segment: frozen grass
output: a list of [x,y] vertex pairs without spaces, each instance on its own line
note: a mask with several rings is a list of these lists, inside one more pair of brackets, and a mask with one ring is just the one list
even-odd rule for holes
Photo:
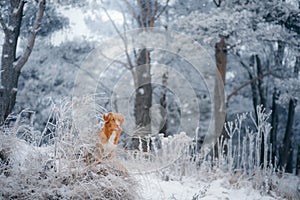
[[[53,104],[52,111],[45,129],[43,133],[33,132],[25,125],[20,123],[21,115],[17,116],[13,125],[9,128],[2,127],[0,135],[0,153],[1,157],[0,172],[0,194],[2,199],[140,199],[135,189],[136,182],[130,177],[125,167],[115,160],[101,160],[99,154],[97,146],[97,133],[94,139],[95,143],[91,144],[87,144],[79,140],[77,136],[80,134],[73,125],[71,116],[70,105],[64,103],[62,104]],[[28,135],[30,139],[26,139]]]
[[[211,184],[217,186],[224,182],[223,189],[218,190],[222,196],[222,190],[234,194],[228,188],[235,188],[242,192],[246,188],[250,192],[249,185],[252,189],[260,192],[257,198],[270,199],[280,198],[293,199],[300,199],[299,189],[300,181],[298,177],[280,172],[268,160],[268,156],[260,157],[262,136],[266,138],[263,150],[267,156],[270,148],[269,140],[270,126],[268,122],[269,115],[259,106],[257,111],[259,118],[258,122],[252,117],[251,113],[239,115],[235,121],[226,123],[226,130],[229,137],[225,139],[220,139],[218,143],[218,152],[213,151],[206,156],[196,151],[197,147],[195,140],[182,133],[167,138],[162,136],[145,138],[148,148],[148,152],[143,152],[142,149],[133,151],[119,148],[116,154],[116,158],[111,160],[102,160],[97,147],[98,139],[97,130],[86,134],[90,135],[89,142],[83,141],[77,136],[81,134],[73,124],[70,105],[66,103],[56,104],[54,102],[45,130],[41,133],[32,128],[34,113],[29,114],[29,119],[25,123],[22,115],[28,116],[25,111],[16,116],[13,124],[8,128],[2,126],[0,136],[0,154],[1,158],[0,171],[0,194],[3,199],[140,199],[143,192],[140,186],[145,187],[145,183],[141,179],[154,175],[159,177],[161,186],[171,182],[186,183],[185,188],[191,185],[194,193],[188,195],[193,199],[208,199],[213,191],[210,187]],[[245,120],[250,120],[256,129],[252,130],[245,126]],[[195,180],[194,185],[188,181]],[[148,181],[156,180],[152,178]]]
[[[138,175],[156,173],[165,181],[182,181],[185,177],[202,178],[208,175],[221,176],[218,178],[228,177],[228,181],[232,187],[239,188],[250,185],[256,190],[260,191],[262,195],[269,196],[280,196],[280,198],[295,199],[300,199],[300,181],[299,177],[290,175],[278,170],[270,161],[271,156],[269,152],[271,145],[269,141],[271,127],[268,121],[271,113],[267,113],[260,105],[257,109],[258,117],[257,122],[251,113],[247,113],[238,115],[236,120],[225,125],[228,138],[220,138],[217,144],[218,148],[216,153],[213,143],[211,153],[205,156],[200,152],[195,151],[197,145],[194,139],[189,137],[184,132],[174,136],[164,137],[160,134],[158,138],[150,137],[146,138],[148,146],[148,153],[141,150],[135,151],[125,151],[119,152],[121,162],[132,172]],[[206,195],[203,191],[198,194],[194,194],[196,199]],[[251,122],[254,128],[252,131],[249,127],[249,123],[246,123],[247,120]],[[261,142],[264,142],[264,149],[261,149]],[[265,153],[261,159],[261,151]],[[262,141],[262,137],[267,138]]]

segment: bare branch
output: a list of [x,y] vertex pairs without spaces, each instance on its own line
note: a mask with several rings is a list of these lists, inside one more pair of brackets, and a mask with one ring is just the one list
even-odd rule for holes
[[26,48],[22,56],[15,66],[16,71],[20,71],[27,61],[29,57],[31,54],[35,41],[37,33],[38,32],[41,25],[42,20],[46,4],[46,0],[39,0],[38,6],[39,8],[37,15],[37,17],[32,31]]
[[102,9],[105,11],[105,12],[107,16],[111,22],[114,28],[119,36],[122,40],[124,44],[126,57],[129,65],[130,66],[126,68],[131,69],[135,66],[133,65],[128,52],[127,39],[125,38],[124,37],[114,22],[109,14],[105,8]]
[[119,60],[111,58],[105,55],[104,53],[100,52],[101,55],[105,58],[109,60],[120,64],[124,66],[125,68],[130,69],[131,69],[128,65],[128,64]]
[[13,15],[17,16],[20,15],[20,14],[22,11],[26,2],[27,1],[22,0],[19,5],[16,11],[13,12]]
[[6,25],[4,20],[0,14],[0,23],[4,32],[4,34],[7,34],[8,33],[8,29],[7,25]]
[[213,1],[217,7],[221,7],[220,6],[222,2],[222,0],[218,0],[218,2],[215,0],[213,0]]
[[137,0],[138,4],[138,6],[140,13],[140,15],[139,13],[140,17],[136,16],[137,23],[140,23],[140,28],[145,28],[147,27],[144,27],[143,18],[143,16],[141,15],[145,14],[141,11],[143,11],[143,9],[142,5],[141,0]]
[[150,25],[150,27],[154,27],[154,22],[155,24],[156,17],[155,17],[158,10],[158,4],[156,0],[155,3],[155,9],[151,18]]
[[133,17],[138,21],[137,15],[134,9],[131,5],[127,0],[124,0],[124,1],[126,4],[128,8],[128,10],[129,8],[131,12]]
[[273,73],[270,71],[266,72],[268,73],[262,74],[262,75],[255,78],[243,84],[232,92],[232,93],[227,96],[227,103],[231,98],[231,97],[235,95],[242,89],[252,83],[262,79],[267,76],[271,75]]
[[160,16],[166,9],[168,7],[169,1],[170,0],[167,0],[165,5],[160,12],[156,15],[155,20],[157,20]]

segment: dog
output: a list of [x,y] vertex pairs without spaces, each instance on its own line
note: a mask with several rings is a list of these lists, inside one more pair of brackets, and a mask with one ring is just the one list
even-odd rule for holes
[[100,139],[99,148],[100,151],[104,157],[112,157],[112,155],[117,146],[120,134],[122,130],[122,126],[124,122],[124,118],[122,114],[110,112],[103,115],[104,122],[104,126],[98,134]]

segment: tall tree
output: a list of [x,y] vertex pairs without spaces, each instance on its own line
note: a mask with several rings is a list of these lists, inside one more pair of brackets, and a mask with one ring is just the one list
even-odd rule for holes
[[[282,148],[286,150],[293,148],[288,142],[292,137],[294,116],[295,102],[299,96],[296,92],[299,87],[299,81],[291,80],[293,65],[294,61],[299,53],[299,43],[300,39],[299,30],[299,6],[291,6],[290,2],[280,0],[268,1],[250,1],[231,0],[223,3],[216,3],[217,8],[212,9],[209,13],[203,12],[194,12],[187,16],[182,18],[177,21],[175,27],[197,36],[197,40],[203,44],[209,45],[214,44],[217,39],[219,34],[225,34],[229,36],[225,41],[233,47],[228,53],[230,56],[232,65],[228,65],[227,73],[233,72],[234,77],[231,81],[227,81],[227,90],[232,90],[228,86],[237,86],[227,97],[227,104],[230,110],[231,105],[237,108],[237,103],[246,102],[237,98],[233,101],[228,102],[231,97],[235,95],[244,88],[242,96],[252,101],[253,107],[250,111],[256,112],[256,106],[262,104],[266,109],[275,108],[276,110],[290,107],[284,112],[280,112],[276,111],[272,116],[272,125],[276,128],[272,130],[271,139],[274,154],[279,145],[277,138],[284,135],[276,134],[284,131],[285,129],[287,145],[283,144]],[[291,96],[294,103],[281,101],[280,99],[289,99]],[[291,82],[298,87],[286,83]],[[260,138],[263,140],[269,140],[269,138]],[[273,94],[274,99],[269,98]],[[284,116],[283,113],[290,113]],[[250,80],[245,81],[245,77]],[[244,107],[240,109],[245,111]],[[279,116],[281,120],[277,120]],[[266,147],[262,146],[262,150]]]
[[[153,90],[151,82],[151,57],[149,49],[145,48],[137,49],[134,50],[134,62],[132,62],[128,56],[128,64],[134,80],[135,90],[134,114],[135,118],[136,130],[135,138],[132,139],[131,143],[130,148],[134,149],[138,149],[140,141],[137,137],[142,137],[142,147],[145,152],[147,149],[147,143],[143,138],[151,133],[151,124],[150,109],[152,105],[152,94]],[[126,0],[125,1],[127,6],[138,27],[143,31],[149,31],[154,26],[156,21],[160,15],[164,12],[168,2],[168,0],[165,7],[158,9],[158,4],[157,0],[137,0],[135,4],[131,4]]]
[[29,35],[28,42],[24,51],[19,57],[17,54],[18,42],[20,35],[21,28],[22,24],[22,20],[24,16],[24,10],[26,2],[25,0],[4,0],[0,5],[0,9],[1,13],[0,17],[0,21],[4,35],[4,39],[2,51],[1,62],[0,102],[0,123],[1,125],[12,111],[15,105],[19,78],[21,70],[27,61],[32,51],[37,33],[39,30],[42,20],[46,4],[46,0],[41,0],[37,1],[37,8],[36,19],[30,34]]

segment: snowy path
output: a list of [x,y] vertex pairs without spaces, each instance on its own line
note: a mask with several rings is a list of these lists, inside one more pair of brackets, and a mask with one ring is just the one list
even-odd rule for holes
[[200,199],[207,200],[273,200],[279,198],[275,198],[268,196],[262,196],[259,191],[255,190],[249,185],[245,185],[239,188],[232,186],[226,178],[221,178],[209,181],[201,180],[197,180],[190,178],[186,178],[181,181],[163,181],[155,175],[152,174],[148,175],[136,175],[136,179],[141,185],[141,196],[146,200],[196,200]]

